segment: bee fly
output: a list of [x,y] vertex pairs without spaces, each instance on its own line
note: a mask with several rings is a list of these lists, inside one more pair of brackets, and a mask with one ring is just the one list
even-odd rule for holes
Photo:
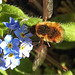
[[43,6],[44,4],[43,9],[43,22],[39,22],[39,23],[31,27],[28,27],[29,31],[33,34],[36,34],[40,39],[41,37],[40,43],[37,43],[40,45],[36,47],[38,48],[35,49],[35,51],[37,54],[35,57],[35,59],[33,63],[33,67],[32,67],[34,71],[42,64],[46,57],[46,55],[48,59],[49,57],[51,61],[50,62],[56,66],[63,70],[68,70],[66,69],[62,66],[56,61],[48,55],[47,54],[47,47],[44,43],[45,40],[48,44],[48,42],[54,43],[58,43],[62,41],[63,41],[64,31],[64,30],[60,25],[59,23],[55,22],[47,22],[45,21],[49,18],[51,18],[53,7],[53,0],[43,0]]
[[60,23],[52,22],[39,22],[39,23],[29,29],[31,32],[31,33],[35,34],[34,33],[40,38],[42,38],[43,41],[54,43],[58,43],[62,41],[63,39],[64,33],[64,29],[58,24]]

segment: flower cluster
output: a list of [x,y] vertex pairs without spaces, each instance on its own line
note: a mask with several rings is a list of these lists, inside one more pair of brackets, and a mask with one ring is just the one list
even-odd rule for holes
[[0,69],[5,70],[9,68],[13,69],[14,68],[19,65],[20,65],[20,60],[22,57],[26,58],[24,57],[29,57],[30,52],[33,48],[32,42],[30,38],[28,38],[32,36],[32,34],[28,32],[27,27],[26,23],[25,25],[24,23],[20,28],[20,25],[18,21],[16,19],[14,22],[14,19],[10,17],[10,23],[4,22],[2,23],[7,27],[12,31],[13,31],[15,37],[16,34],[16,36],[17,37],[13,38],[12,34],[7,34],[4,38],[4,40],[1,40],[0,38]]

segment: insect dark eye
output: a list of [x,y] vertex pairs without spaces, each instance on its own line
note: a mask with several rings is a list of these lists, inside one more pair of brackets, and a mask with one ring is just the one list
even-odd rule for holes
[[46,25],[40,25],[38,28],[37,33],[43,35],[45,35],[49,33],[50,32],[50,28]]

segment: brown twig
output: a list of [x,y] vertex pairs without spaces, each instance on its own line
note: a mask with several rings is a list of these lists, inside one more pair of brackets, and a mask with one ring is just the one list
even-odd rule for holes
[[47,19],[47,0],[43,0],[43,21],[46,21]]

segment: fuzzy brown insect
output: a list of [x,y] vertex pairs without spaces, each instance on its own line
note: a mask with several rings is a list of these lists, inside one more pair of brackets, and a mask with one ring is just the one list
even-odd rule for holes
[[43,38],[43,40],[48,42],[55,43],[53,42],[57,43],[61,42],[63,39],[64,33],[64,29],[58,24],[60,23],[52,22],[41,22],[37,24],[35,28],[36,34],[38,37]]

